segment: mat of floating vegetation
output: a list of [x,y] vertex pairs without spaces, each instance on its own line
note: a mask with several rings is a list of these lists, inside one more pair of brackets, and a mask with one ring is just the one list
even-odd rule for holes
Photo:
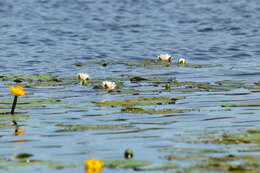
[[44,79],[48,79],[52,78],[57,77],[57,75],[47,74],[43,75],[0,75],[0,79],[5,80],[12,80],[16,79],[25,80],[37,80]]
[[[19,101],[17,103],[17,108],[22,107],[20,108],[37,107],[45,107],[46,105],[61,104],[67,104],[63,102],[62,103],[59,99],[55,98],[39,99],[33,99],[19,98]],[[1,98],[0,101],[0,108],[6,108],[10,108],[13,101],[13,99],[11,98]],[[19,112],[19,110],[15,111],[18,112]],[[1,109],[0,109],[0,113],[1,113]]]
[[[55,86],[66,85],[71,84],[76,82],[76,77],[74,78],[61,78],[56,75],[49,74],[45,75],[2,75],[0,76],[0,80],[9,82],[8,86],[14,83],[12,82],[19,83],[19,85],[24,87],[41,86]],[[10,83],[11,82],[13,83]]]
[[1,159],[0,157],[0,170],[13,170],[13,171],[17,170],[17,171],[21,169],[22,168],[27,168],[30,170],[46,170],[46,168],[55,169],[63,169],[68,168],[81,166],[83,164],[81,163],[66,163],[53,161],[45,160],[34,160],[22,158],[17,158],[13,160],[2,157]]
[[116,169],[133,169],[136,171],[158,171],[171,170],[175,170],[176,168],[180,168],[174,163],[167,163],[161,164],[157,166],[153,166],[153,163],[151,162],[146,161],[130,160],[111,160],[109,161],[105,161],[105,166],[109,168]]
[[63,128],[55,131],[56,132],[73,132],[80,131],[97,130],[121,130],[128,129],[133,126],[127,125],[110,125],[106,124],[102,125],[90,125],[80,124],[76,125],[60,124],[55,125],[58,127],[62,127]]
[[[11,109],[2,109],[1,107],[0,112],[0,116],[7,116],[5,117],[9,116],[13,116],[9,114],[11,114]],[[25,110],[15,110],[15,114],[23,114],[28,112]]]
[[260,103],[251,103],[249,104],[223,104],[220,106],[225,107],[259,107],[260,105]]
[[151,165],[152,163],[147,161],[143,161],[131,160],[112,160],[108,161],[105,161],[105,166],[109,168],[113,168],[126,169],[134,169],[139,168],[145,166]]
[[128,108],[123,108],[122,107],[121,112],[130,113],[139,113],[143,114],[141,113],[152,114],[163,114],[178,113],[182,113],[187,111],[189,110],[179,109],[146,109],[134,107],[126,107]]
[[0,112],[0,120],[1,122],[6,121],[10,122],[14,120],[15,121],[23,121],[29,118],[29,115],[17,115],[19,114],[10,115],[10,112],[8,116],[8,114],[1,114]]
[[229,154],[215,157],[206,155],[202,153],[199,155],[186,155],[182,153],[184,155],[168,155],[164,157],[166,159],[172,161],[180,161],[184,163],[184,162],[191,163],[189,167],[182,167],[182,169],[179,165],[180,170],[191,171],[195,171],[195,172],[199,170],[203,172],[205,171],[207,172],[216,170],[228,172],[231,171],[247,171],[252,172],[257,169],[258,171],[260,170],[260,166],[259,161],[260,161],[260,157],[255,155],[235,155]]
[[[202,137],[202,141],[205,143],[209,143],[226,144],[244,144],[242,143],[249,144],[260,144],[260,130],[249,130],[244,133],[233,133],[235,134],[230,133],[226,133],[219,137],[206,137],[208,136]],[[203,140],[204,139],[206,140]]]
[[188,63],[183,65],[180,65],[175,62],[170,62],[158,61],[155,59],[142,59],[144,60],[134,61],[124,61],[108,62],[110,63],[103,61],[92,61],[91,63],[87,64],[80,64],[80,66],[89,65],[89,66],[92,64],[100,65],[105,67],[108,66],[121,64],[121,65],[138,67],[149,68],[158,68],[176,66],[182,67],[197,68],[206,68],[217,67],[221,67],[224,65],[218,64],[192,64]]
[[122,106],[126,107],[137,106],[152,105],[169,104],[174,104],[177,100],[184,99],[186,98],[184,96],[174,97],[166,97],[160,96],[162,97],[136,97],[124,100],[117,100],[103,101],[91,102],[99,106]]

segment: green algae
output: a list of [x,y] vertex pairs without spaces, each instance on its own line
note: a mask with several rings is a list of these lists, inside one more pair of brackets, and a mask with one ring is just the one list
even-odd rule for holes
[[151,162],[145,161],[129,160],[108,160],[110,161],[105,161],[105,166],[109,168],[127,169],[135,169],[146,166],[153,164]]
[[177,100],[181,99],[185,99],[185,97],[184,96],[174,97],[167,97],[162,96],[158,97],[136,97],[124,100],[117,100],[103,101],[91,102],[99,106],[120,106],[127,107],[138,106],[153,105],[170,104],[174,104]]
[[83,124],[73,125],[60,124],[56,124],[57,127],[62,127],[63,129],[56,130],[56,132],[74,132],[81,131],[98,130],[116,130],[127,129],[132,126],[126,125],[105,125],[107,124],[101,125],[87,125]]

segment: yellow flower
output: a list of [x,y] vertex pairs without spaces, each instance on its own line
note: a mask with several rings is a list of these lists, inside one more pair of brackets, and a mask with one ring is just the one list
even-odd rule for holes
[[10,92],[15,96],[23,96],[27,93],[24,91],[24,88],[20,86],[16,86],[15,88],[15,86],[11,86],[10,88]]
[[102,171],[104,167],[104,162],[101,160],[89,159],[88,158],[85,162],[86,173],[98,173],[102,172]]
[[180,58],[178,61],[179,64],[186,64],[186,60],[184,58]]
[[157,56],[158,60],[161,61],[166,61],[170,62],[172,58],[172,56],[168,54],[159,54],[161,55]]

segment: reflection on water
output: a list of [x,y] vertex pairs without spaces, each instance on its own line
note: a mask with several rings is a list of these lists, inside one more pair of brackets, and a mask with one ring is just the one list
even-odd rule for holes
[[[112,173],[140,171],[158,172],[167,170],[172,171],[191,172],[210,171],[223,172],[259,169],[259,137],[259,91],[259,74],[260,38],[259,29],[260,25],[259,0],[222,1],[218,0],[200,1],[166,0],[158,1],[154,0],[144,1],[133,0],[123,1],[96,1],[38,0],[36,1],[12,1],[0,2],[0,30],[2,37],[0,43],[0,121],[1,137],[0,170],[7,172],[52,172],[83,172],[85,158],[99,158],[104,160],[106,167],[103,172]],[[25,87],[27,95],[18,99],[14,115],[10,115],[12,99],[9,92],[9,86],[18,84]],[[135,151],[134,160],[125,160],[122,154],[128,147]],[[28,153],[33,156],[26,160],[10,157],[11,153]],[[118,86],[110,90],[100,88],[103,81],[113,81]],[[89,81],[80,83],[76,77],[78,73],[88,73],[91,77]],[[158,62],[156,57],[162,54],[172,54],[171,62]],[[186,64],[178,65],[178,60],[183,56],[186,60]],[[12,121],[17,122],[19,126],[13,126]]]
[[16,136],[26,135],[25,134],[25,128],[24,128],[17,126],[14,131],[13,135]]

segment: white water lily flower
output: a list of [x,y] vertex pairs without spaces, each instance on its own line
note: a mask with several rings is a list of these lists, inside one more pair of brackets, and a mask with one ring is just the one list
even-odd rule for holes
[[105,89],[115,89],[116,87],[116,83],[111,81],[103,81],[102,84],[102,88]]
[[157,56],[158,60],[163,61],[169,61],[170,62],[172,58],[172,56],[168,54],[159,54],[161,55]]
[[183,58],[179,58],[178,63],[181,64],[186,64],[186,60]]
[[78,73],[77,76],[78,79],[81,80],[89,80],[90,78],[89,74],[85,73]]

